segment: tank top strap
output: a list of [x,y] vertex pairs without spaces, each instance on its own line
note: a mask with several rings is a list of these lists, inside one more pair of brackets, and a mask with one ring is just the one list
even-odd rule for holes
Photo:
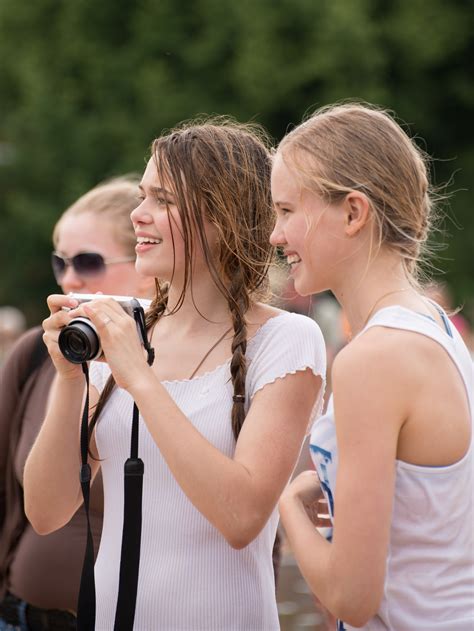
[[440,315],[443,326],[441,326],[432,316],[397,305],[392,305],[381,309],[374,314],[367,323],[359,335],[363,334],[367,330],[375,326],[394,328],[420,333],[437,341],[449,352],[452,348],[454,337],[453,326],[443,309],[438,305],[430,300],[430,302]]
[[454,337],[452,328],[453,326],[444,310],[434,301],[428,298],[427,297],[427,301],[436,309],[440,316],[442,320],[447,334],[452,338]]

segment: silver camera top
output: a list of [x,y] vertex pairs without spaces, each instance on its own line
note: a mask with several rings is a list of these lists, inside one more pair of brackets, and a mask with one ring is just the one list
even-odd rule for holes
[[[150,300],[128,296],[109,295],[101,294],[80,294],[71,292],[67,296],[78,301],[79,305],[94,300],[109,298],[111,298],[118,302],[122,308],[128,315],[133,316],[133,309],[136,305],[136,300],[142,308],[146,311],[149,307],[152,301]],[[63,309],[70,310],[69,306]]]

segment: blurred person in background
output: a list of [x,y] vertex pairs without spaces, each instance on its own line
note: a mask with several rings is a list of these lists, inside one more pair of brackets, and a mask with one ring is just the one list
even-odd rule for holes
[[18,308],[11,306],[2,306],[0,309],[0,366],[13,345],[24,331],[26,327],[26,319],[23,313]]
[[[305,295],[330,289],[343,307],[354,337],[336,356],[332,370],[333,396],[325,414],[314,423],[309,444],[317,472],[305,471],[285,489],[280,502],[281,518],[293,552],[312,591],[339,621],[338,629],[445,631],[471,628],[474,623],[473,436],[474,390],[472,360],[461,336],[437,302],[427,299],[419,283],[418,268],[432,221],[433,203],[425,155],[387,112],[368,105],[348,104],[324,107],[282,139],[276,154],[272,174],[272,194],[278,217],[271,242],[285,251],[297,291]],[[332,528],[320,534],[319,498],[323,491]]]
[[[24,334],[12,349],[2,368],[0,391],[0,559],[0,629],[15,629],[40,631],[44,629],[69,630],[75,628],[75,614],[86,534],[84,513],[82,507],[63,528],[46,536],[39,536],[27,521],[23,508],[22,478],[25,461],[43,422],[47,400],[55,370],[42,339],[43,328],[35,327]],[[150,297],[154,290],[154,282],[138,275],[135,269],[135,236],[129,214],[138,204],[138,180],[130,177],[121,177],[100,184],[80,198],[64,212],[54,228],[52,263],[54,275],[64,293],[97,293]],[[99,541],[102,524],[103,500],[101,480],[97,478],[91,490],[91,521],[95,543]]]

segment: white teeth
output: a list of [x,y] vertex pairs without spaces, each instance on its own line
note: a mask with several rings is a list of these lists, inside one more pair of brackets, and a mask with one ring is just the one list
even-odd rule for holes
[[154,239],[146,237],[137,237],[137,243],[140,244],[145,244],[149,243],[154,244],[158,244],[162,243],[162,239]]
[[289,265],[300,262],[302,260],[296,254],[292,254],[292,255],[287,256],[287,262]]

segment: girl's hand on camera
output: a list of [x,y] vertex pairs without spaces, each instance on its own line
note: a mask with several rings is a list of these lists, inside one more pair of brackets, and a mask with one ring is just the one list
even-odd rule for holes
[[[77,300],[65,295],[52,294],[48,297],[47,302],[50,312],[50,316],[43,321],[43,326],[44,332],[43,339],[57,371],[61,378],[68,379],[84,378],[81,366],[70,362],[64,357],[59,349],[58,340],[60,330],[70,322],[75,316],[75,308],[78,304]],[[63,310],[64,306],[72,310],[71,311]]]
[[105,298],[85,303],[80,308],[84,315],[92,321],[99,335],[105,358],[113,374],[118,386],[130,391],[135,383],[140,382],[144,376],[150,374],[150,369],[146,361],[146,353],[141,343],[134,319],[124,311],[116,301],[110,298]]

